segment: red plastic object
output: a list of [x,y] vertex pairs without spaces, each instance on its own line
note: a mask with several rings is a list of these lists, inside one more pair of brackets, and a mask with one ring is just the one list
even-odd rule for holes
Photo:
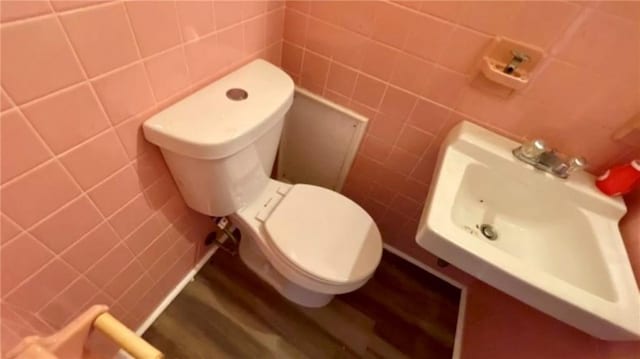
[[628,193],[636,187],[640,185],[640,160],[634,160],[629,163],[617,166],[614,167],[608,170],[596,180],[596,186],[605,194],[612,196],[623,195]]

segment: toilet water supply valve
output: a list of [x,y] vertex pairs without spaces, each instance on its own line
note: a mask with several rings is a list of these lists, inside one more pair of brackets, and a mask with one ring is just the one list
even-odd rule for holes
[[[213,220],[217,228],[221,231],[213,231],[206,236],[205,243],[207,245],[214,244],[223,250],[233,255],[237,254],[238,245],[241,238],[241,234],[238,228],[232,225],[227,217],[212,217]],[[226,242],[228,238],[231,242]],[[223,233],[219,236],[219,232]]]

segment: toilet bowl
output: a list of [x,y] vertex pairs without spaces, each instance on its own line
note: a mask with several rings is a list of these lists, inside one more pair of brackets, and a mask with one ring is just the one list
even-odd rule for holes
[[292,185],[272,180],[255,202],[231,215],[231,219],[239,228],[243,236],[240,247],[240,256],[244,263],[288,299],[303,306],[316,307],[327,304],[335,295],[352,291],[362,286],[373,274],[380,261],[382,253],[382,243],[379,231],[369,215],[355,203],[340,194],[320,187],[301,184]]
[[343,195],[321,187],[303,184],[287,184],[270,178],[286,114],[293,100],[294,85],[290,77],[280,69],[262,60],[256,60],[250,63],[160,112],[146,121],[143,126],[145,137],[159,147],[186,204],[194,210],[210,216],[229,216],[242,233],[239,250],[242,261],[253,271],[288,299],[303,306],[316,307],[326,305],[335,295],[352,291],[364,285],[373,274],[382,257],[382,240],[376,224],[362,208]]

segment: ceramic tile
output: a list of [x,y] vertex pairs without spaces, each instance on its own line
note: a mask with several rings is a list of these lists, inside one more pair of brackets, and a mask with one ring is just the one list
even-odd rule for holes
[[353,96],[353,99],[363,104],[377,109],[386,89],[386,85],[382,82],[362,74],[359,74],[357,79]]
[[182,48],[177,48],[168,52],[164,53],[145,61],[145,65],[148,72],[149,80],[157,100],[162,101],[185,89],[190,84],[189,73],[187,67],[185,55]]
[[[21,104],[54,91],[78,82],[83,79],[82,72],[66,39],[62,28],[52,16],[8,24],[0,27],[0,36],[2,37],[1,52],[2,67],[0,69],[2,87],[16,103]],[[23,46],[26,42],[30,46]]]
[[100,288],[102,288],[127,266],[134,258],[129,250],[122,243],[109,252],[91,267],[85,274],[91,282]]
[[125,153],[114,130],[110,130],[98,136],[67,153],[60,160],[66,168],[74,177],[83,189],[87,189],[95,185],[108,176],[124,166],[128,161]]
[[178,44],[182,41],[177,21],[177,12],[175,2],[163,1],[141,1],[139,2],[127,2],[125,3],[131,24],[142,56],[145,57],[169,48]]
[[121,238],[125,238],[146,219],[153,213],[153,210],[143,195],[138,195],[136,198],[124,206],[109,219],[109,221],[115,230]]
[[182,32],[182,37],[185,42],[195,40],[208,34],[215,29],[213,5],[213,2],[203,1],[177,1],[176,4],[180,28]]
[[14,110],[9,112],[4,113],[0,116],[1,162],[1,177],[3,183],[25,172],[40,164],[52,157],[42,141],[37,134],[29,125],[19,111]]
[[73,201],[33,228],[30,233],[46,246],[54,252],[58,254],[75,242],[101,222],[102,222],[102,217],[87,197],[83,196],[78,199]]
[[20,285],[17,289],[5,297],[6,302],[31,313],[36,313],[46,305],[51,299],[55,297],[77,278],[77,273],[59,259],[55,259],[42,267],[40,271]]
[[58,154],[92,137],[108,127],[109,123],[89,85],[81,83],[81,85],[59,92],[53,95],[31,103],[23,108],[23,112],[54,153]]
[[[53,258],[53,254],[32,236],[26,233],[22,233],[17,238],[1,248],[0,255],[4,268],[11,268],[11,270],[3,270],[1,274],[1,282],[2,293],[7,293],[15,288],[30,276],[38,271],[39,269]],[[24,254],[29,253],[29,260],[24,260]]]
[[128,22],[126,13],[122,3],[115,3],[109,5],[89,8],[64,14],[60,18],[74,48],[88,75],[93,77],[135,61],[138,57],[135,40]]
[[135,64],[93,81],[92,84],[112,123],[117,124],[148,109],[154,105],[154,99],[142,64]]
[[2,211],[23,228],[27,228],[62,206],[79,194],[79,190],[69,175],[65,172],[60,164],[56,162],[51,162],[31,172],[16,181],[2,187],[1,193],[2,197]]
[[46,14],[51,12],[51,8],[46,0],[32,0],[30,1],[3,1],[0,5],[0,22],[4,22],[13,21],[30,17]]
[[71,321],[75,315],[79,313],[85,303],[86,303],[93,297],[97,290],[89,281],[82,277],[80,277],[61,293],[57,296],[42,309],[39,314],[47,320],[47,323],[54,327],[61,327]]
[[101,259],[107,253],[118,245],[119,239],[107,222],[103,222],[92,230],[61,254],[61,257],[74,268],[80,272],[84,272]]

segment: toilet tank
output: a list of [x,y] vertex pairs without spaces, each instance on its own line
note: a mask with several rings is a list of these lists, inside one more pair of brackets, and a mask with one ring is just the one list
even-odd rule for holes
[[279,68],[263,60],[258,59],[242,67],[158,113],[144,122],[143,129],[146,139],[160,148],[164,158],[187,205],[198,212],[212,216],[223,216],[228,215],[251,203],[265,187],[270,177],[286,113],[290,107],[293,99],[294,85],[290,77]]

